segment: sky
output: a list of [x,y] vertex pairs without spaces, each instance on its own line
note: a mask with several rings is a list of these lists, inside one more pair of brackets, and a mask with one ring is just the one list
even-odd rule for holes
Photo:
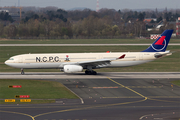
[[[99,0],[99,8],[106,8],[119,10],[120,9],[153,9],[157,8],[160,9],[165,8],[167,7],[169,9],[180,9],[180,0]],[[97,0],[0,0],[0,5],[1,7],[8,6],[18,6],[18,1],[20,1],[20,6],[31,6],[42,7],[53,6],[67,10],[74,8],[82,7],[89,8],[93,10],[96,10],[96,6]]]

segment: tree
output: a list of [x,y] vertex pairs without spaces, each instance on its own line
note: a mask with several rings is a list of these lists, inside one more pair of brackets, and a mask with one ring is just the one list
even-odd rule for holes
[[17,33],[17,29],[15,25],[9,25],[11,26],[6,26],[5,30],[5,34],[9,37],[15,37]]
[[121,14],[121,10],[119,8],[118,13]]
[[57,12],[61,14],[68,14],[68,12],[62,9],[58,9]]
[[14,21],[11,16],[10,16],[8,12],[1,12],[0,15],[0,19],[4,21],[10,21],[11,23],[14,22]]
[[144,19],[144,14],[140,13],[138,16],[138,20],[141,21],[145,20]]
[[35,20],[35,19],[39,19],[39,15],[35,14],[31,17]]
[[29,31],[28,27],[23,24],[20,24],[18,27],[18,33],[19,37],[26,37],[31,35],[29,35]]
[[117,25],[116,25],[112,26],[113,37],[115,35],[119,35],[118,34],[119,29]]
[[161,16],[157,18],[157,22],[158,24],[161,20],[162,22],[162,17]]
[[138,18],[138,12],[136,10],[134,13],[134,18]]
[[152,13],[151,18],[156,18],[156,16],[157,15],[153,14]]
[[156,22],[152,19],[150,23],[154,23]]

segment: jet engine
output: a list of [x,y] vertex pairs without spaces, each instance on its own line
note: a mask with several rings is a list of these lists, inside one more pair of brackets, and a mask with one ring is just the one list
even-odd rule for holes
[[69,73],[82,72],[83,71],[83,67],[78,65],[65,65],[64,67],[64,71],[65,73]]

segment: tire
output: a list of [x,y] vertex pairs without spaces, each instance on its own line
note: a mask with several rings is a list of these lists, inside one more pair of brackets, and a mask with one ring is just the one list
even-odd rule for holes
[[97,75],[97,72],[95,71],[92,72],[93,75]]

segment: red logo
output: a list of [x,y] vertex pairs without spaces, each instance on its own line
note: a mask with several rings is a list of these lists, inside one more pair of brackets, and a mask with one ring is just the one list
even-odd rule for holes
[[163,43],[166,37],[167,36],[163,36],[154,44],[157,45],[165,45]]
[[162,36],[160,37],[159,37],[157,41],[153,44],[151,45],[152,47],[155,51],[159,51],[163,50],[166,46],[166,38],[165,40],[166,36]]

